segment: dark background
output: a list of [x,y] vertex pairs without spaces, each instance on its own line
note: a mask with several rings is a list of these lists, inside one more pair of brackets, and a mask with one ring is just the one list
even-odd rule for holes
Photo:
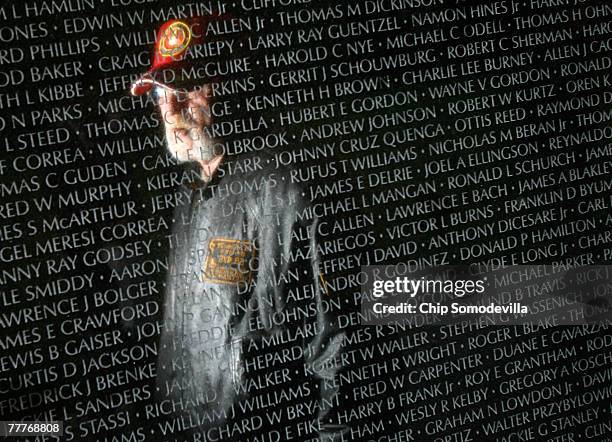
[[[150,50],[150,45],[135,46],[124,49],[117,46],[115,36],[132,32],[157,29],[161,23],[148,20],[131,26],[124,15],[124,25],[102,29],[86,30],[77,34],[65,33],[66,20],[76,18],[89,19],[107,17],[111,14],[123,14],[129,11],[145,11],[145,18],[149,8],[176,7],[175,2],[155,2],[125,6],[113,6],[113,2],[107,0],[103,2],[96,2],[94,10],[87,8],[81,11],[47,14],[37,17],[3,20],[2,28],[15,26],[23,28],[32,23],[44,22],[48,35],[37,38],[20,37],[7,42],[2,46],[24,48],[52,42],[71,44],[80,39],[99,44],[99,50],[54,58],[48,62],[36,60],[31,62],[27,57],[17,65],[2,65],[2,71],[19,69],[26,73],[33,66],[41,67],[76,60],[81,61],[85,74],[77,78],[65,79],[60,78],[39,82],[27,81],[15,86],[4,84],[0,92],[7,93],[18,91],[22,95],[27,89],[34,98],[36,89],[59,84],[73,84],[77,81],[83,85],[84,96],[77,99],[61,100],[50,103],[41,103],[1,109],[3,118],[8,122],[11,113],[22,113],[27,116],[34,111],[77,105],[82,113],[81,117],[49,124],[29,124],[27,129],[6,127],[0,134],[10,146],[17,146],[18,134],[33,131],[42,131],[61,127],[70,130],[70,138],[66,143],[49,145],[30,145],[22,151],[8,153],[5,148],[2,157],[9,160],[18,155],[40,154],[66,148],[80,148],[85,155],[85,159],[76,164],[54,166],[51,171],[60,173],[70,168],[125,162],[128,169],[127,175],[114,178],[107,178],[78,185],[66,185],[57,189],[48,189],[43,186],[35,192],[22,192],[17,195],[2,195],[2,204],[23,200],[31,201],[34,196],[66,194],[80,187],[114,183],[131,179],[131,194],[95,204],[101,206],[133,200],[138,211],[129,221],[145,220],[149,218],[163,218],[169,227],[172,223],[172,209],[153,213],[150,202],[152,197],[173,192],[173,188],[147,190],[147,179],[173,171],[183,170],[183,166],[173,165],[148,171],[140,166],[144,155],[163,155],[164,147],[160,144],[148,150],[103,157],[96,146],[115,141],[162,134],[161,127],[135,130],[123,130],[118,133],[105,136],[90,135],[87,129],[89,124],[100,124],[114,120],[139,121],[146,116],[157,118],[153,104],[134,100],[131,110],[103,113],[100,108],[109,101],[126,95],[128,83],[114,91],[101,94],[98,82],[106,77],[124,75],[132,78],[147,70],[149,58],[143,57],[147,64],[105,73],[100,70],[104,57],[127,56]],[[44,274],[36,281],[27,280],[17,284],[7,283],[3,290],[14,288],[22,290],[25,285],[34,283],[40,286],[61,277],[67,277],[91,271],[95,271],[93,291],[126,289],[129,284],[152,280],[156,282],[156,287],[162,289],[166,276],[163,270],[146,277],[133,277],[120,282],[111,282],[110,277],[113,266],[118,269],[143,260],[164,261],[168,254],[169,244],[166,237],[171,231],[162,229],[154,233],[129,239],[153,240],[151,255],[127,261],[114,262],[112,266],[103,264],[91,268],[81,264],[60,274]],[[578,5],[564,6],[549,9],[543,6],[539,8],[529,1],[525,7],[519,1],[516,16],[545,15],[578,7],[597,6],[602,8],[603,16],[594,19],[572,20],[537,28],[538,33],[554,29],[570,29],[573,35],[572,44],[588,43],[594,39],[601,40],[610,39],[609,34],[605,33],[598,37],[588,37],[583,31],[585,26],[597,23],[609,23],[610,9],[606,2],[582,2]],[[447,107],[448,101],[467,97],[460,95],[446,99],[432,99],[427,91],[430,86],[458,80],[444,80],[407,86],[398,81],[406,70],[421,68],[425,66],[411,66],[403,69],[387,70],[376,74],[391,78],[391,86],[387,92],[392,93],[398,90],[409,90],[417,92],[419,97],[418,106],[427,106],[435,103],[438,110],[436,121],[445,129],[445,135],[436,139],[450,138],[459,135],[453,127],[457,117],[448,115]],[[48,219],[53,216],[68,216],[79,210],[89,208],[89,205],[52,210],[44,213],[37,213],[34,205],[30,203],[30,213],[21,217],[5,217],[1,219],[3,226],[19,223],[24,230],[24,236],[16,239],[2,238],[2,245],[24,243],[33,249],[36,243],[48,239],[49,235],[26,236],[24,227],[28,220]],[[250,55],[255,60],[261,60],[260,65],[251,74],[257,86],[253,92],[236,94],[221,98],[236,102],[243,102],[250,95],[266,95],[276,91],[268,85],[261,85],[261,79],[265,83],[271,72],[293,69],[295,65],[264,69],[263,58],[266,52],[278,53],[293,49],[284,47],[279,49],[261,50],[251,53],[244,48],[234,56]],[[161,319],[162,292],[149,297],[120,303],[124,307],[154,300],[160,308],[154,315],[131,321],[114,324],[108,330],[120,329],[125,348],[136,345],[137,327],[145,323],[154,324]],[[399,242],[386,237],[384,229],[400,221],[385,221],[385,209],[392,209],[391,204],[383,207],[370,207],[361,209],[357,213],[370,214],[376,222],[373,226],[360,230],[361,233],[371,231],[376,240],[375,244],[370,244],[360,250],[388,247]],[[393,12],[375,14],[362,18],[363,20],[379,17],[396,16],[404,32],[426,31],[428,28],[416,29],[410,14],[445,10],[467,6],[466,2],[452,2],[444,1],[432,6]],[[585,182],[597,183],[605,189],[600,194],[584,195],[583,199],[608,198],[608,202],[604,209],[594,214],[599,223],[592,233],[609,231],[609,189],[610,177],[606,175],[584,180],[579,183],[559,184],[552,189],[560,189]],[[412,48],[386,50],[386,38],[394,35],[385,32],[368,35],[377,51],[368,55],[372,58],[391,56],[400,51],[412,53],[417,50],[433,49],[440,54],[445,54],[445,42],[425,44]],[[570,246],[563,258],[592,253],[597,259],[596,263],[608,264],[604,256],[609,256],[610,242],[601,240],[585,249],[574,246],[579,234],[559,240]],[[412,147],[417,153],[416,158],[405,164],[421,170],[426,162],[442,159],[433,155],[428,147],[429,140],[420,139],[396,149],[381,147],[379,151],[401,150]],[[610,165],[609,154],[588,162],[583,154],[587,147],[608,146],[611,141],[607,138],[596,143],[578,144],[569,147],[565,150],[576,153],[576,167],[597,163]],[[324,182],[329,183],[353,176],[397,168],[399,164],[387,164],[372,170],[340,172],[333,176],[315,177],[305,184],[312,186]],[[121,408],[131,414],[131,424],[120,430],[126,434],[139,427],[145,428],[146,440],[154,440],[146,429],[155,423],[134,417],[147,401],[127,405]],[[545,117],[531,116],[521,124],[549,119],[561,119],[569,122],[566,134],[585,129],[579,126],[575,114],[596,109],[581,109]],[[577,96],[595,94],[603,97],[604,87],[577,94],[569,93],[565,87],[568,79],[557,74],[548,83],[553,83],[558,90],[556,100],[561,101]],[[535,52],[535,64],[529,68],[558,67],[563,61],[547,62],[543,56],[546,50],[563,44],[546,44],[527,48]],[[475,202],[469,207],[481,208],[492,204],[494,215],[485,220],[491,222],[514,215],[504,212],[503,200]],[[5,185],[28,178],[32,175],[44,176],[50,169],[42,168],[34,171],[24,173],[8,170],[0,178]],[[524,35],[535,30],[515,30],[511,14],[503,14],[496,17],[483,17],[482,22],[498,19],[507,24],[507,35]],[[333,295],[350,300],[344,313],[357,310],[359,306],[355,301],[360,288],[352,287],[346,290],[340,290]],[[427,257],[436,252],[426,247],[419,247],[415,254],[386,260],[377,264],[391,264],[421,257]],[[44,340],[33,345],[23,345],[13,351],[24,352],[51,344],[60,346],[74,337],[59,336],[51,343]],[[4,420],[16,419],[41,413],[51,404],[45,404],[38,407],[17,413],[9,413],[2,416]],[[532,137],[524,141],[535,142],[541,147],[539,157],[553,154],[546,142],[553,134],[542,136]],[[9,397],[52,388],[60,380],[10,392]],[[89,231],[96,235],[102,225],[85,225],[54,233],[63,235]],[[63,253],[77,253],[81,256],[85,251],[126,244],[119,241],[108,243],[97,241],[95,245]],[[257,15],[266,19],[274,18],[277,10],[290,11],[299,6],[291,6],[258,10]],[[4,312],[15,312],[27,306],[57,302],[56,297],[4,308]],[[577,339],[568,344],[576,349],[575,359],[589,356],[583,340]],[[371,194],[381,189],[377,188],[360,190],[345,194],[328,196],[327,200],[338,200],[350,195],[358,196]],[[609,422],[609,394],[596,405],[601,408],[600,422]],[[119,392],[131,387],[154,389],[155,379],[147,379],[136,385],[125,385],[110,391]],[[293,165],[300,168],[315,166],[324,172],[328,159],[318,159]],[[2,267],[20,266],[44,260],[47,256],[39,256],[13,263],[2,262]],[[385,423],[385,427],[378,435],[392,435],[403,429],[404,425]],[[576,199],[555,204],[570,210],[569,218],[587,217],[571,211],[576,207]],[[432,337],[441,335],[438,330],[428,327],[431,348],[444,344],[441,339]],[[435,65],[440,67],[454,62],[458,64],[468,59],[479,59],[472,57],[450,61],[445,55],[439,55]],[[535,111],[544,100],[532,100],[520,104],[527,112]],[[297,150],[309,146],[313,147],[323,141],[310,142],[297,140],[289,149]],[[347,43],[366,36],[319,42],[328,49],[335,43]],[[315,24],[319,26],[357,21],[357,16],[347,20],[331,19]],[[482,330],[475,330],[457,337],[457,348],[471,336],[481,334]],[[605,56],[609,61],[609,51],[598,54],[591,53],[573,60],[582,61]],[[384,421],[381,416],[376,415],[354,423],[357,428],[367,423]],[[501,90],[481,90],[469,97],[512,91],[512,87]],[[428,30],[441,29],[447,30],[458,23],[433,23]],[[405,238],[421,244],[432,236],[428,233]],[[349,155],[338,155],[335,161],[367,156],[371,151]],[[20,329],[33,327],[30,323],[17,327],[9,327],[4,330],[7,335],[16,334]],[[357,267],[348,271],[326,276],[330,280],[359,272]],[[321,60],[307,63],[299,67],[328,66],[331,60]],[[244,17],[255,13],[229,7],[234,17]],[[278,119],[277,114],[285,109],[273,109],[262,112],[264,117]],[[479,134],[499,129],[494,126],[464,132],[464,134]],[[18,370],[22,371],[51,365],[50,361],[45,360],[39,364],[29,365]],[[458,253],[458,248],[466,244],[458,244],[442,249],[451,256]],[[265,31],[276,32],[289,29],[269,23]],[[338,98],[332,97],[321,102],[309,103],[303,106],[312,107],[319,104],[337,102]],[[399,340],[401,336],[394,334],[386,334],[379,342]],[[494,344],[479,350],[484,356],[493,355]],[[287,89],[305,87],[318,87],[320,82],[288,86]],[[609,119],[590,127],[610,130]],[[501,107],[474,112],[468,115],[479,115],[505,109]],[[456,359],[474,352],[465,348],[451,357]],[[459,44],[488,38],[483,36],[476,39],[467,37],[452,44]],[[529,196],[529,191],[522,195],[514,189],[507,199]],[[610,105],[602,100],[597,109],[609,113]],[[510,187],[519,183],[517,178],[501,178]],[[587,78],[598,75],[602,72],[589,72],[572,78]],[[380,110],[387,114],[402,110],[400,106]],[[302,127],[288,127],[289,134],[300,134]],[[71,410],[72,401],[61,401],[56,404]],[[447,383],[461,380],[463,375],[442,379]],[[154,336],[143,343],[154,347],[158,337]],[[367,78],[373,75],[354,75],[341,81],[347,81],[357,78]],[[267,132],[277,132],[285,129],[272,124]],[[359,399],[344,404],[347,408],[359,406]],[[535,264],[546,264],[561,258],[557,256],[553,260],[541,259]],[[58,321],[48,319],[35,322],[39,326]],[[323,1],[304,5],[314,8],[324,6]],[[335,121],[348,120],[358,116],[349,114],[339,118]],[[435,436],[449,435],[457,429],[447,429]],[[413,429],[424,429],[423,422],[409,425]],[[345,136],[326,139],[325,142],[340,142]],[[81,356],[73,358],[62,357],[61,362],[81,360]],[[344,213],[326,220],[329,221],[349,217]],[[438,185],[437,196],[450,191]],[[359,60],[359,55],[343,60],[332,60],[332,62]],[[420,127],[419,122],[401,127],[401,129]],[[427,181],[420,172],[415,181],[423,183]],[[16,375],[14,370],[0,373],[4,377]],[[323,260],[332,259],[344,253],[323,256]],[[422,217],[437,216],[447,216],[449,213],[434,213]],[[469,263],[454,257],[452,264]],[[448,156],[452,160],[464,154],[459,152]],[[109,311],[118,305],[100,309],[98,313]],[[580,434],[584,429],[577,425],[572,429]],[[603,329],[597,335],[609,336],[607,329]],[[69,295],[85,296],[86,291],[80,291]],[[524,213],[537,213],[541,209],[537,207]],[[356,232],[345,231],[337,236],[356,234]],[[573,382],[579,380],[574,373],[568,378]],[[251,35],[237,37],[237,41],[243,41]],[[246,117],[250,116],[240,112],[233,117]],[[20,2],[9,2],[4,5],[13,4],[20,8]],[[101,432],[95,437],[100,441],[105,433]],[[551,224],[532,228],[553,228]],[[479,238],[483,242],[500,238]],[[514,339],[519,343],[530,335]],[[602,369],[593,365],[590,369],[594,372]],[[465,428],[477,428],[475,424],[466,424]],[[2,31],[1,35],[7,40],[8,31]],[[388,128],[376,132],[381,137]],[[553,172],[559,174],[561,168],[541,173]],[[111,430],[106,435],[116,435],[117,430]],[[349,330],[356,331],[360,326],[353,325]],[[421,440],[433,440],[433,436],[429,435]],[[406,203],[398,200],[394,205],[399,206]],[[333,80],[327,80],[333,91]],[[89,420],[100,415],[96,414],[88,416]],[[315,199],[313,203],[325,201],[325,199]],[[536,178],[540,173],[532,173],[531,177]],[[372,97],[382,91],[372,91]],[[370,364],[372,360],[364,360],[363,364]],[[97,354],[89,351],[87,357]],[[551,333],[541,329],[538,333]],[[90,398],[97,397],[94,390]],[[421,197],[426,201],[431,195]],[[151,357],[149,362],[154,362],[156,357]],[[441,177],[437,184],[445,182]],[[91,329],[91,333],[103,331]],[[569,359],[557,365],[569,363]],[[472,433],[476,441],[480,437]],[[103,348],[98,354],[109,350]],[[103,411],[110,414],[116,410]],[[570,409],[568,416],[576,411]],[[307,29],[312,24],[301,26]],[[508,109],[517,106],[514,102]],[[417,441],[425,436],[416,436]],[[231,143],[231,135],[226,141]],[[386,186],[392,188],[400,184]],[[92,378],[102,373],[92,374]],[[347,100],[355,97],[342,97]],[[9,349],[6,354],[14,353]],[[512,252],[521,252],[517,248]],[[601,350],[607,354],[610,350]],[[82,440],[94,440],[86,437]],[[460,21],[462,27],[466,22]],[[358,137],[365,134],[354,134]],[[478,75],[469,77],[476,79]],[[480,187],[476,184],[473,189]],[[296,110],[295,105],[290,108]],[[357,388],[357,384],[350,386]],[[609,378],[607,384],[609,390]]]

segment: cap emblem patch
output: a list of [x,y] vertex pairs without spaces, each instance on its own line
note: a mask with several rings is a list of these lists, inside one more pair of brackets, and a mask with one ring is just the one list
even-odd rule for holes
[[167,57],[176,57],[182,54],[188,47],[192,37],[191,31],[188,25],[184,22],[176,21],[166,28],[162,34],[159,43],[158,50],[161,55]]

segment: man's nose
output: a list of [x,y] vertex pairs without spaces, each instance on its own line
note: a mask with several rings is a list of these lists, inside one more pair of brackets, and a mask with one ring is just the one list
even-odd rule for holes
[[173,113],[179,113],[186,105],[186,100],[180,100],[178,96],[174,93],[170,91],[164,91],[160,99],[159,103],[161,108],[168,112]]

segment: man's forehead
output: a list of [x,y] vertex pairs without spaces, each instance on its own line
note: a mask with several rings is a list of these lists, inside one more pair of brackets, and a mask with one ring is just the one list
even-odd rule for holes
[[177,66],[160,70],[152,73],[151,78],[157,82],[175,89],[190,90],[203,90],[207,92],[212,92],[212,85],[213,79],[200,73],[197,65],[193,66]]
[[164,98],[170,96],[178,98],[185,98],[212,97],[211,92],[212,90],[208,84],[202,85],[196,85],[192,87],[188,88],[173,88],[166,85],[160,85],[153,88],[152,93],[156,98]]

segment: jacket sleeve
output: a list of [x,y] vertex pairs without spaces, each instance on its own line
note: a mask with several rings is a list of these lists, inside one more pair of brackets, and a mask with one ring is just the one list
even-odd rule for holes
[[[303,357],[297,363],[295,373],[301,373],[291,380],[296,384],[305,382],[309,385],[310,395],[302,401],[308,401],[311,412],[307,419],[316,423],[309,437],[325,442],[348,440],[343,434],[349,429],[338,421],[338,412],[344,405],[344,395],[340,396],[337,373],[343,368],[341,354],[344,350],[345,333],[339,328],[338,311],[328,302],[335,296],[325,282],[318,250],[320,242],[318,232],[319,220],[312,216],[311,207],[299,187],[279,178],[275,187],[266,189],[264,214],[269,215],[259,218],[261,263],[266,272],[273,272],[275,281],[281,281],[273,286],[258,284],[256,290],[261,290],[257,297],[272,297],[277,312],[300,312],[297,319],[289,324],[284,324],[286,328],[305,330],[297,344],[301,346]],[[269,269],[268,263],[276,263]]]
[[312,281],[313,293],[314,314],[307,317],[305,322],[316,323],[317,335],[305,343],[306,348],[304,352],[306,368],[308,373],[313,373],[314,381],[318,386],[318,399],[319,403],[318,420],[320,424],[320,441],[333,441],[348,440],[346,435],[343,439],[342,434],[349,431],[348,425],[338,422],[338,413],[345,401],[345,397],[340,395],[339,379],[337,375],[344,365],[340,354],[345,350],[346,340],[346,333],[339,328],[337,313],[327,301],[335,295],[328,286],[322,270],[321,257],[317,250],[320,240],[318,233],[319,220],[313,217],[306,227],[310,232],[309,248],[310,253],[307,265],[308,281]]
[[309,292],[309,296],[300,303],[309,314],[303,318],[302,325],[305,329],[316,330],[314,334],[309,333],[302,343],[304,358],[304,373],[313,388],[317,405],[314,418],[318,421],[319,430],[317,435],[321,441],[333,442],[348,439],[341,435],[349,431],[348,427],[338,421],[338,412],[345,403],[345,396],[340,394],[338,374],[343,364],[341,354],[345,350],[346,336],[344,331],[339,328],[338,312],[330,302],[336,294],[332,292],[323,273],[320,252],[321,238],[319,234],[319,219],[310,211],[312,207],[300,190],[288,189],[287,194],[292,203],[288,206],[292,228],[290,242],[293,252],[300,251],[291,266],[300,276],[300,288]]

